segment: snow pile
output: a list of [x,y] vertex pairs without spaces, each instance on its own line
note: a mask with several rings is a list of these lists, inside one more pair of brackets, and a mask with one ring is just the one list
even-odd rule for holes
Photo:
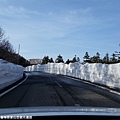
[[21,66],[13,64],[4,60],[0,59],[0,89],[2,89],[7,86],[22,78],[23,76],[23,72],[24,68]]
[[43,65],[36,65],[30,66],[25,69],[27,71],[43,71],[43,72],[59,74],[71,76],[82,79],[96,83],[102,84],[107,86],[112,87],[120,88],[120,63],[114,64],[107,64],[95,63],[87,64],[89,63],[84,64],[84,65],[77,62],[75,63],[66,64],[62,63],[51,63]]

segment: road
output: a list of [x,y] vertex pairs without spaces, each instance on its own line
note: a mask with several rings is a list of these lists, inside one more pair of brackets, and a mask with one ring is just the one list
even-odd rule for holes
[[116,108],[120,108],[120,96],[115,94],[111,93],[107,90],[102,89],[97,87],[93,85],[87,84],[77,80],[73,80],[73,78],[69,78],[64,76],[58,75],[49,74],[40,72],[31,72],[26,74],[28,74],[28,76],[27,80],[17,87],[6,94],[4,96],[0,97],[0,108],[22,107],[26,107],[45,106],[79,106],[98,107],[103,107]]

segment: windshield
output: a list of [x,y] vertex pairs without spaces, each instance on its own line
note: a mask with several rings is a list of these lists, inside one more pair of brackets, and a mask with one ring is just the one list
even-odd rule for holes
[[86,110],[95,111],[95,108],[100,108],[100,111],[106,109],[110,110],[115,109],[119,110],[120,106],[120,32],[120,0],[25,0],[1,0],[0,3],[0,109],[10,108],[53,107],[75,107],[79,109]]

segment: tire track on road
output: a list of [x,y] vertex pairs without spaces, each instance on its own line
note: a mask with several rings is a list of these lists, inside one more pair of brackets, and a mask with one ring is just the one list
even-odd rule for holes
[[72,94],[71,96],[71,92],[70,94],[67,89],[59,83],[56,81],[54,82],[58,85],[56,86],[54,86],[54,88],[60,99],[64,106],[76,106],[77,105],[78,107],[78,104],[75,103],[75,99],[74,101]]
[[27,89],[24,93],[20,100],[19,101],[16,107],[19,107],[21,103],[21,102],[27,93],[31,85],[29,85]]

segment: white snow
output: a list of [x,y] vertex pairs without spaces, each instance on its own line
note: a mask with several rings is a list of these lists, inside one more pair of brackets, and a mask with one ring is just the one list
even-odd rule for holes
[[14,64],[1,59],[0,60],[0,90],[9,85],[15,82],[23,77],[23,72],[24,68],[22,66],[16,65]]
[[38,64],[38,65],[29,66],[25,68],[25,71],[41,71],[49,73],[59,74],[71,76],[78,78],[83,79],[87,81],[92,81],[90,82],[102,84],[107,86],[112,87],[120,88],[120,63],[114,64],[109,64],[93,63],[89,64],[89,63],[84,64],[84,65],[78,62],[75,63],[66,64],[62,63],[50,63],[43,65]]

